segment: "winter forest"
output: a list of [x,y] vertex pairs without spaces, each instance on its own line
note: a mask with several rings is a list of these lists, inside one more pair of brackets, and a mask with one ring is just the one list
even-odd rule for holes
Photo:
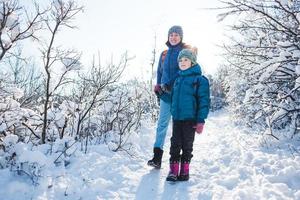
[[[80,200],[93,199],[300,199],[300,17],[300,0],[221,0],[216,8],[208,8],[212,12],[217,12],[216,18],[220,23],[226,23],[226,34],[228,39],[218,46],[221,50],[222,63],[214,74],[203,73],[209,78],[211,103],[210,112],[205,124],[203,133],[195,136],[193,158],[191,162],[190,181],[171,184],[166,183],[165,179],[168,173],[170,138],[173,133],[170,123],[161,170],[153,169],[146,164],[151,157],[156,127],[159,114],[159,105],[153,89],[156,82],[156,73],[159,56],[164,49],[159,49],[155,46],[149,50],[148,66],[142,66],[149,71],[146,79],[138,78],[125,79],[132,61],[137,58],[125,51],[117,58],[104,63],[100,53],[95,52],[88,65],[81,60],[84,52],[57,42],[62,34],[70,34],[77,28],[76,19],[85,13],[85,5],[76,0],[50,0],[43,3],[28,1],[26,7],[18,0],[0,0],[0,200],[33,199],[76,199]],[[28,44],[35,53],[34,58],[28,54]]]

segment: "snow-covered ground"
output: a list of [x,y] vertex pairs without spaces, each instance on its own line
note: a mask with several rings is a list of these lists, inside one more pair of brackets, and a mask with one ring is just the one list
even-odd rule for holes
[[46,199],[57,200],[61,199],[80,200],[111,199],[201,199],[287,199],[300,199],[300,148],[293,149],[287,144],[274,147],[261,146],[259,140],[244,134],[242,130],[234,126],[226,112],[219,112],[209,115],[203,135],[196,135],[194,146],[194,155],[191,165],[190,180],[186,182],[181,182],[174,184],[170,184],[165,181],[168,170],[168,155],[170,132],[166,142],[165,152],[163,160],[163,165],[161,170],[152,169],[145,164],[152,155],[152,146],[154,139],[155,125],[144,124],[142,132],[132,138],[137,145],[134,151],[134,156],[130,157],[124,152],[115,153],[108,150],[106,146],[92,146],[87,154],[78,151],[67,168],[50,165],[45,169],[44,178],[40,179],[39,185],[33,186],[30,180],[25,176],[12,175],[8,169],[0,170],[0,199],[6,200],[19,199]]

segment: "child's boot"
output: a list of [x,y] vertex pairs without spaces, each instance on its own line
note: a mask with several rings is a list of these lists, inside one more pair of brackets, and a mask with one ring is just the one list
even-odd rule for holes
[[155,167],[153,168],[160,169],[161,167],[161,162],[163,154],[163,150],[159,149],[161,148],[156,147],[153,149],[154,155],[154,157],[150,160],[149,160],[147,164],[150,166]]
[[170,181],[174,182],[177,181],[179,170],[179,162],[177,161],[174,161],[170,162],[170,170],[168,175],[166,179],[166,181]]
[[178,178],[179,181],[185,181],[189,180],[189,162],[187,161],[182,161],[181,163],[180,170],[180,174]]

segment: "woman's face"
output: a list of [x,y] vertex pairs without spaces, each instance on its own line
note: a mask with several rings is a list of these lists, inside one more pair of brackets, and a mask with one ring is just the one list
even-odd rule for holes
[[180,43],[181,39],[179,34],[177,33],[171,33],[169,36],[169,43],[173,46],[174,46]]
[[181,70],[185,70],[191,67],[192,65],[192,63],[190,59],[183,57],[180,59],[179,60],[179,67]]

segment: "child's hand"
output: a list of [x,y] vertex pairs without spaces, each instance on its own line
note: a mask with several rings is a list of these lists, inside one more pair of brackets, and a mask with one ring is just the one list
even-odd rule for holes
[[195,130],[197,134],[201,134],[203,132],[204,124],[205,123],[197,123],[196,126],[193,127],[197,130]]

